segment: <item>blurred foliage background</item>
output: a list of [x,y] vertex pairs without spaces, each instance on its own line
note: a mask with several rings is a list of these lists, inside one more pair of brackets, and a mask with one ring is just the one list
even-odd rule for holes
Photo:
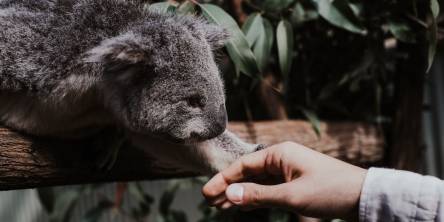
[[[378,124],[383,130],[392,128],[396,98],[397,82],[404,77],[400,66],[407,70],[409,66],[423,67],[425,73],[430,67],[442,32],[438,25],[444,20],[439,15],[439,2],[435,0],[264,0],[208,0],[202,1],[189,0],[185,1],[155,1],[146,3],[146,9],[176,14],[200,16],[227,29],[232,34],[224,49],[216,53],[227,88],[227,104],[230,120],[250,121],[254,120],[273,119],[306,118],[312,123],[314,131],[318,131],[319,120],[355,120]],[[191,184],[203,185],[205,177],[186,180],[174,180],[160,199],[156,200],[147,195],[139,183],[117,183],[115,198],[103,198],[96,207],[88,210],[83,221],[98,221],[104,213],[111,210],[115,213],[124,215],[130,221],[146,221],[155,200],[159,203],[157,222],[187,222],[187,216],[179,210],[171,209],[171,204],[177,191],[189,188]],[[41,201],[50,214],[52,221],[68,221],[72,210],[81,196],[90,195],[100,189],[100,185],[87,185],[61,191],[51,188],[39,190]],[[264,210],[251,213],[245,213],[234,210],[222,212],[209,208],[203,203],[199,206],[202,216],[200,222],[233,221],[266,221],[275,222],[296,221],[295,216],[278,210]],[[125,208],[121,201],[123,195],[129,195],[137,203]],[[413,49],[420,53],[423,59],[410,64],[409,57]]]

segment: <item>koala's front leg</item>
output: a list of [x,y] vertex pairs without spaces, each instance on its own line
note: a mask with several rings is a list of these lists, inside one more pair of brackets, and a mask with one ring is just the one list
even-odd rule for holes
[[206,164],[208,169],[210,173],[217,172],[226,168],[233,162],[242,156],[265,148],[266,146],[262,144],[253,144],[245,142],[233,133],[227,130],[224,133],[213,139],[198,143],[194,145],[194,149],[196,149],[198,155],[203,157],[202,161]]
[[226,130],[224,133],[215,138],[200,142],[189,144],[174,144],[155,137],[150,137],[146,135],[130,134],[129,139],[134,147],[144,150],[148,155],[155,166],[181,170],[185,172],[190,172],[206,174],[211,174],[219,171],[225,168],[230,164],[243,155],[254,152],[263,148],[263,145],[246,143],[234,134]]
[[111,169],[114,165],[117,159],[118,154],[120,149],[124,144],[126,140],[125,134],[123,130],[118,128],[107,128],[103,130],[98,134],[94,138],[92,144],[94,150],[96,155],[96,166],[99,170],[103,171],[107,171]]

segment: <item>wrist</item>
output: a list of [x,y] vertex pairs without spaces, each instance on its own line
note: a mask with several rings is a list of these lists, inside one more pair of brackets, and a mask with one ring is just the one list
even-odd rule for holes
[[353,196],[352,202],[351,203],[350,208],[346,214],[345,214],[343,219],[347,221],[359,221],[359,209],[361,197],[361,195],[364,184],[365,179],[367,175],[368,170],[358,167],[356,167],[356,172],[354,175],[355,180],[354,183],[353,187],[354,187],[352,196]]

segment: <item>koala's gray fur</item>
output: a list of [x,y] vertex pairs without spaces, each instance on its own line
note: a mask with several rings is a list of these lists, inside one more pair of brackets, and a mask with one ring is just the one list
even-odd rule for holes
[[[210,140],[183,145],[172,144],[160,139],[147,136],[144,135],[132,134],[130,138],[134,146],[141,149],[150,156],[153,165],[164,167],[171,169],[177,169],[204,174],[217,172],[224,169],[241,156],[263,148],[265,146],[246,143],[227,130],[224,133]],[[154,147],[162,148],[160,149],[151,149]]]
[[0,122],[10,127],[30,134],[54,137],[84,137],[95,133],[105,127],[121,127],[131,132],[148,135],[155,135],[172,140],[187,141],[201,141],[215,137],[225,130],[226,116],[223,84],[214,60],[213,50],[222,46],[228,36],[222,28],[209,24],[201,19],[189,16],[167,15],[145,10],[137,1],[113,0],[0,0]]

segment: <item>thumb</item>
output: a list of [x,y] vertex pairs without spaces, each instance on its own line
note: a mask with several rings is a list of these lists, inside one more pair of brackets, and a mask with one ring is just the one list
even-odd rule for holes
[[230,202],[236,205],[244,207],[264,207],[285,206],[288,199],[285,193],[287,192],[283,184],[275,185],[272,186],[255,184],[256,183],[235,183],[228,186],[226,190],[226,196]]

